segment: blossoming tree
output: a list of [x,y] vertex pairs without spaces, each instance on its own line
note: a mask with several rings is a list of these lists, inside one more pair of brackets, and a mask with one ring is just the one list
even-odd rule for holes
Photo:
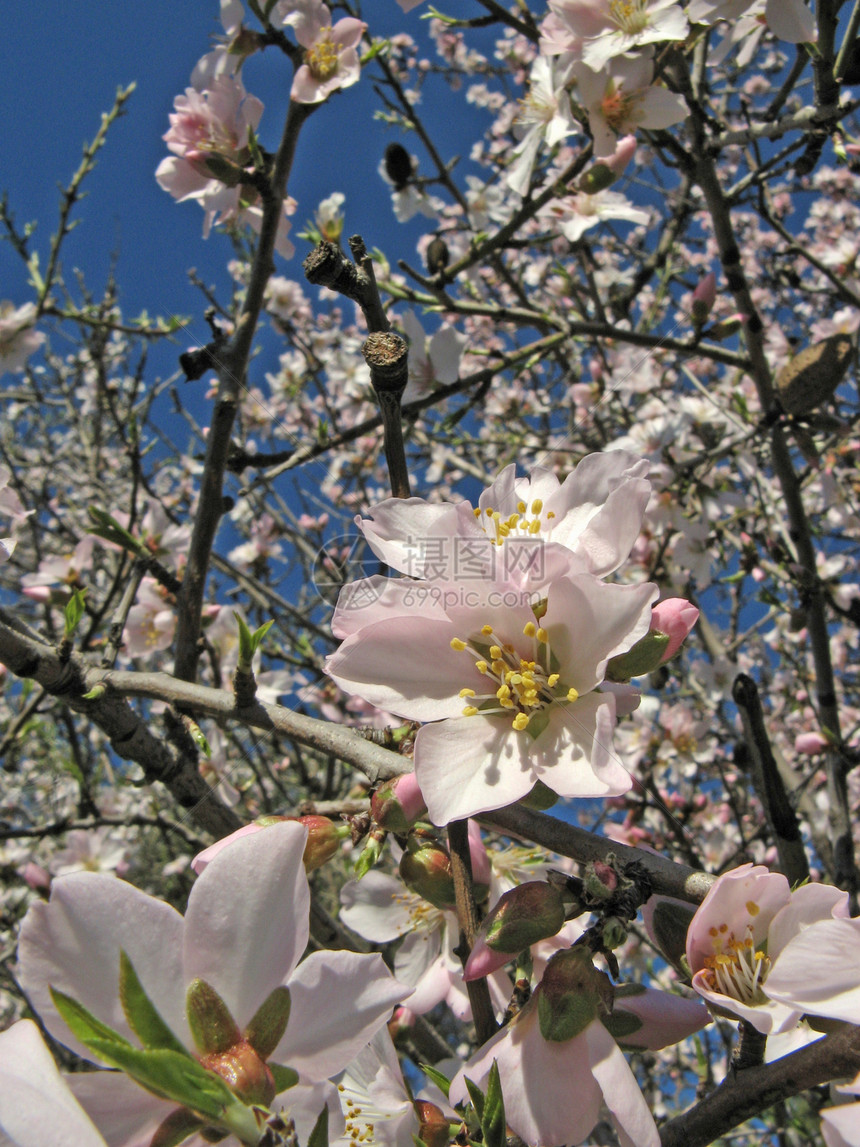
[[[856,204],[860,2],[784,0],[474,0],[444,13],[411,0],[324,4],[317,0],[220,0],[221,35],[194,60],[166,125],[155,180],[184,209],[203,208],[203,238],[223,252],[223,281],[199,288],[206,343],[177,343],[181,320],[124,316],[112,277],[100,295],[62,269],[73,213],[118,115],[135,113],[130,89],[121,90],[62,195],[58,228],[46,251],[2,199],[0,224],[29,285],[1,308],[0,734],[5,775],[0,1136],[20,1147],[176,1147],[180,1144],[575,1145],[860,1144],[860,882],[856,860],[860,728],[856,332],[860,322]],[[373,91],[362,148],[379,152],[377,233],[347,235],[355,173],[343,146],[342,188],[318,204],[299,200],[295,175],[337,136],[337,109]],[[262,59],[283,71],[279,105],[253,94]],[[153,347],[174,365],[164,380],[149,365]],[[375,28],[383,2],[399,32]]]

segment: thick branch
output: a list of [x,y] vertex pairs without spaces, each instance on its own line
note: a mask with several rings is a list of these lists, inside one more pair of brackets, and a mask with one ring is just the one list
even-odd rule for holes
[[654,854],[636,849],[596,835],[560,820],[528,810],[517,805],[513,805],[505,809],[481,814],[478,819],[484,824],[525,840],[533,842],[549,850],[581,862],[597,860],[606,861],[611,852],[622,864],[637,862],[646,869],[652,881],[654,894],[678,898],[694,904],[701,903],[716,878],[712,875],[672,862]]
[[718,1088],[686,1113],[672,1120],[661,1128],[661,1147],[704,1147],[732,1129],[777,1103],[807,1089],[840,1077],[855,1076],[860,1068],[860,1028],[846,1025],[844,1029],[772,1063],[729,1074]]
[[89,665],[77,654],[64,661],[54,648],[0,622],[0,661],[18,676],[34,680],[47,692],[90,720],[104,732],[117,755],[140,764],[148,783],[159,781],[169,789],[173,797],[198,825],[217,837],[226,835],[241,826],[241,821],[218,798],[197,770],[196,762],[185,759],[177,748],[154,735],[147,725],[132,709],[126,700],[113,692],[107,690],[102,696],[87,700],[84,695],[105,679],[105,670]]

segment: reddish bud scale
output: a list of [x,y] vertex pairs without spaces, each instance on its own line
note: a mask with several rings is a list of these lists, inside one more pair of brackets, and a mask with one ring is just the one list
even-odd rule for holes
[[447,1147],[451,1138],[449,1121],[438,1106],[428,1101],[420,1100],[414,1100],[414,1106],[419,1122],[419,1138],[429,1147]]
[[201,1058],[200,1062],[206,1069],[218,1075],[244,1103],[268,1106],[277,1094],[273,1075],[267,1064],[260,1057],[246,1040],[241,1040],[226,1051],[207,1055]]

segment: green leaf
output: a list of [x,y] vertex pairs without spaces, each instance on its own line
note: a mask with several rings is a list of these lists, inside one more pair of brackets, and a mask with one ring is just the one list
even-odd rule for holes
[[198,724],[189,717],[185,722],[185,726],[189,734],[196,745],[208,760],[211,756],[211,748],[204,733]]
[[120,949],[120,977],[119,984],[120,1000],[129,1025],[141,1041],[145,1048],[166,1048],[191,1057],[189,1053],[164,1021],[147,995],[126,952]]
[[290,1089],[296,1085],[300,1077],[298,1073],[290,1067],[269,1062],[267,1065],[271,1072],[273,1077],[277,1094]]
[[71,598],[64,608],[64,637],[69,640],[74,634],[85,612],[85,589],[75,589]]
[[118,1047],[132,1047],[126,1039],[107,1025],[100,1021],[75,999],[56,989],[49,987],[51,998],[61,1017],[72,1032],[89,1049],[95,1040],[103,1044],[114,1044]]
[[505,1112],[497,1061],[494,1060],[488,1078],[485,1107],[481,1122],[485,1147],[505,1147],[507,1137]]
[[121,1045],[104,1040],[94,1039],[87,1045],[102,1058],[120,1068],[141,1086],[160,1097],[188,1108],[206,1120],[220,1121],[226,1109],[236,1104],[237,1100],[224,1081],[206,1069],[186,1053],[180,1053],[167,1049],[137,1049],[128,1044]]
[[430,1065],[423,1064],[419,1066],[424,1073],[443,1093],[447,1100],[449,1093],[451,1081],[439,1071]]
[[140,542],[136,539],[117,521],[111,515],[97,507],[89,506],[88,511],[89,516],[94,525],[87,532],[121,547],[136,555],[140,555],[143,547]]
[[266,622],[252,633],[244,620],[239,613],[234,611],[239,630],[239,660],[238,669],[242,672],[250,672],[252,660],[264,637],[273,624],[273,619]]
[[324,1106],[321,1112],[308,1139],[306,1147],[328,1147],[329,1138],[328,1135],[328,1107]]
[[483,1094],[476,1084],[466,1076],[465,1081],[468,1092],[479,1121],[482,1123],[485,1107],[485,1099]]

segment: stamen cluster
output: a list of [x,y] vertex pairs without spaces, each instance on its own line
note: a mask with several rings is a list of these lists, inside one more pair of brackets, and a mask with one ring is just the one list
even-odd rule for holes
[[514,712],[512,727],[519,732],[525,730],[536,712],[559,700],[576,701],[579,695],[575,687],[559,688],[560,674],[552,669],[553,659],[547,631],[531,622],[527,622],[522,633],[533,641],[532,659],[521,657],[512,644],[502,642],[491,625],[483,625],[479,636],[469,641],[456,637],[451,640],[451,648],[457,651],[467,651],[474,656],[476,669],[496,686],[495,691],[479,694],[470,687],[461,688],[459,696],[473,701],[463,709],[463,716],[490,715]]

